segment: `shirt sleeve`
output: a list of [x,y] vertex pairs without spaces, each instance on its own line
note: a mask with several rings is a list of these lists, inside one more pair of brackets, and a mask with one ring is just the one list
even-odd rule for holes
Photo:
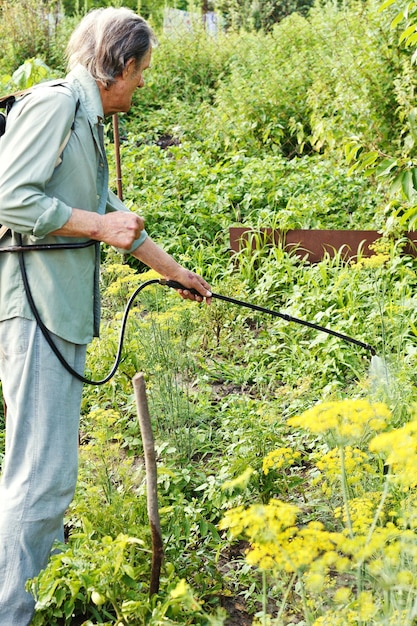
[[[109,189],[106,210],[106,212],[119,211],[129,211],[129,210],[116,194]],[[135,251],[145,241],[148,236],[146,230],[142,230],[139,238],[135,240],[135,241],[129,250],[119,249],[120,252],[125,253],[131,253]]]
[[73,123],[76,103],[74,97],[68,88],[54,88],[45,86],[44,88],[37,88],[14,104],[8,115],[5,133],[0,141],[0,223],[18,232],[40,238],[63,226],[71,216],[72,208],[58,198],[47,195],[45,188],[47,183],[53,175],[60,148]]

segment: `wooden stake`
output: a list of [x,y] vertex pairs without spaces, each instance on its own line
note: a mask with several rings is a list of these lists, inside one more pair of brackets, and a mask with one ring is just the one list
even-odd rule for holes
[[143,373],[136,373],[132,380],[135,396],[144,452],[147,487],[147,507],[152,539],[152,560],[150,590],[150,596],[158,592],[161,566],[163,557],[163,547],[159,516],[157,490],[157,468],[154,441],[146,394],[146,388]]

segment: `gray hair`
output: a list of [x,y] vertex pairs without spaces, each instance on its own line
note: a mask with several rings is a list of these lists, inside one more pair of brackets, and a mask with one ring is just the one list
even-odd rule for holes
[[93,77],[107,87],[114,83],[116,77],[121,75],[129,59],[134,58],[138,66],[151,47],[156,46],[156,38],[150,26],[145,20],[130,9],[108,7],[91,10],[80,22],[71,36],[67,46],[66,53],[68,60],[68,69],[73,69],[75,65],[81,64],[91,73]]

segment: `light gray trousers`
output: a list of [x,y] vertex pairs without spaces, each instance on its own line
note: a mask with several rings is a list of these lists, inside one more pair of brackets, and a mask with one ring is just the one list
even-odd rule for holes
[[[30,624],[34,608],[34,598],[24,590],[26,581],[35,576],[45,567],[54,541],[61,533],[64,513],[73,496],[77,479],[78,459],[78,433],[82,383],[66,372],[54,354],[34,321],[18,318],[0,322],[0,376],[7,408],[6,431],[6,451],[0,482],[0,626],[26,626]],[[86,345],[73,345],[53,335],[54,340],[71,366],[77,371],[84,372]]]

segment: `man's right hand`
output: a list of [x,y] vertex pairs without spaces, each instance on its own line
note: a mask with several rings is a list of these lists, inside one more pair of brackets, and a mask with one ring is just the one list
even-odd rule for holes
[[108,213],[104,215],[100,215],[96,213],[74,208],[70,219],[59,229],[51,233],[52,235],[70,237],[79,237],[97,240],[118,248],[129,250],[136,239],[138,239],[144,227],[144,219],[133,212],[127,211],[117,211]]
[[108,213],[100,217],[100,229],[98,235],[91,238],[97,239],[110,245],[122,249],[129,250],[135,241],[139,238],[141,233],[144,228],[144,219],[132,212],[119,211]]

